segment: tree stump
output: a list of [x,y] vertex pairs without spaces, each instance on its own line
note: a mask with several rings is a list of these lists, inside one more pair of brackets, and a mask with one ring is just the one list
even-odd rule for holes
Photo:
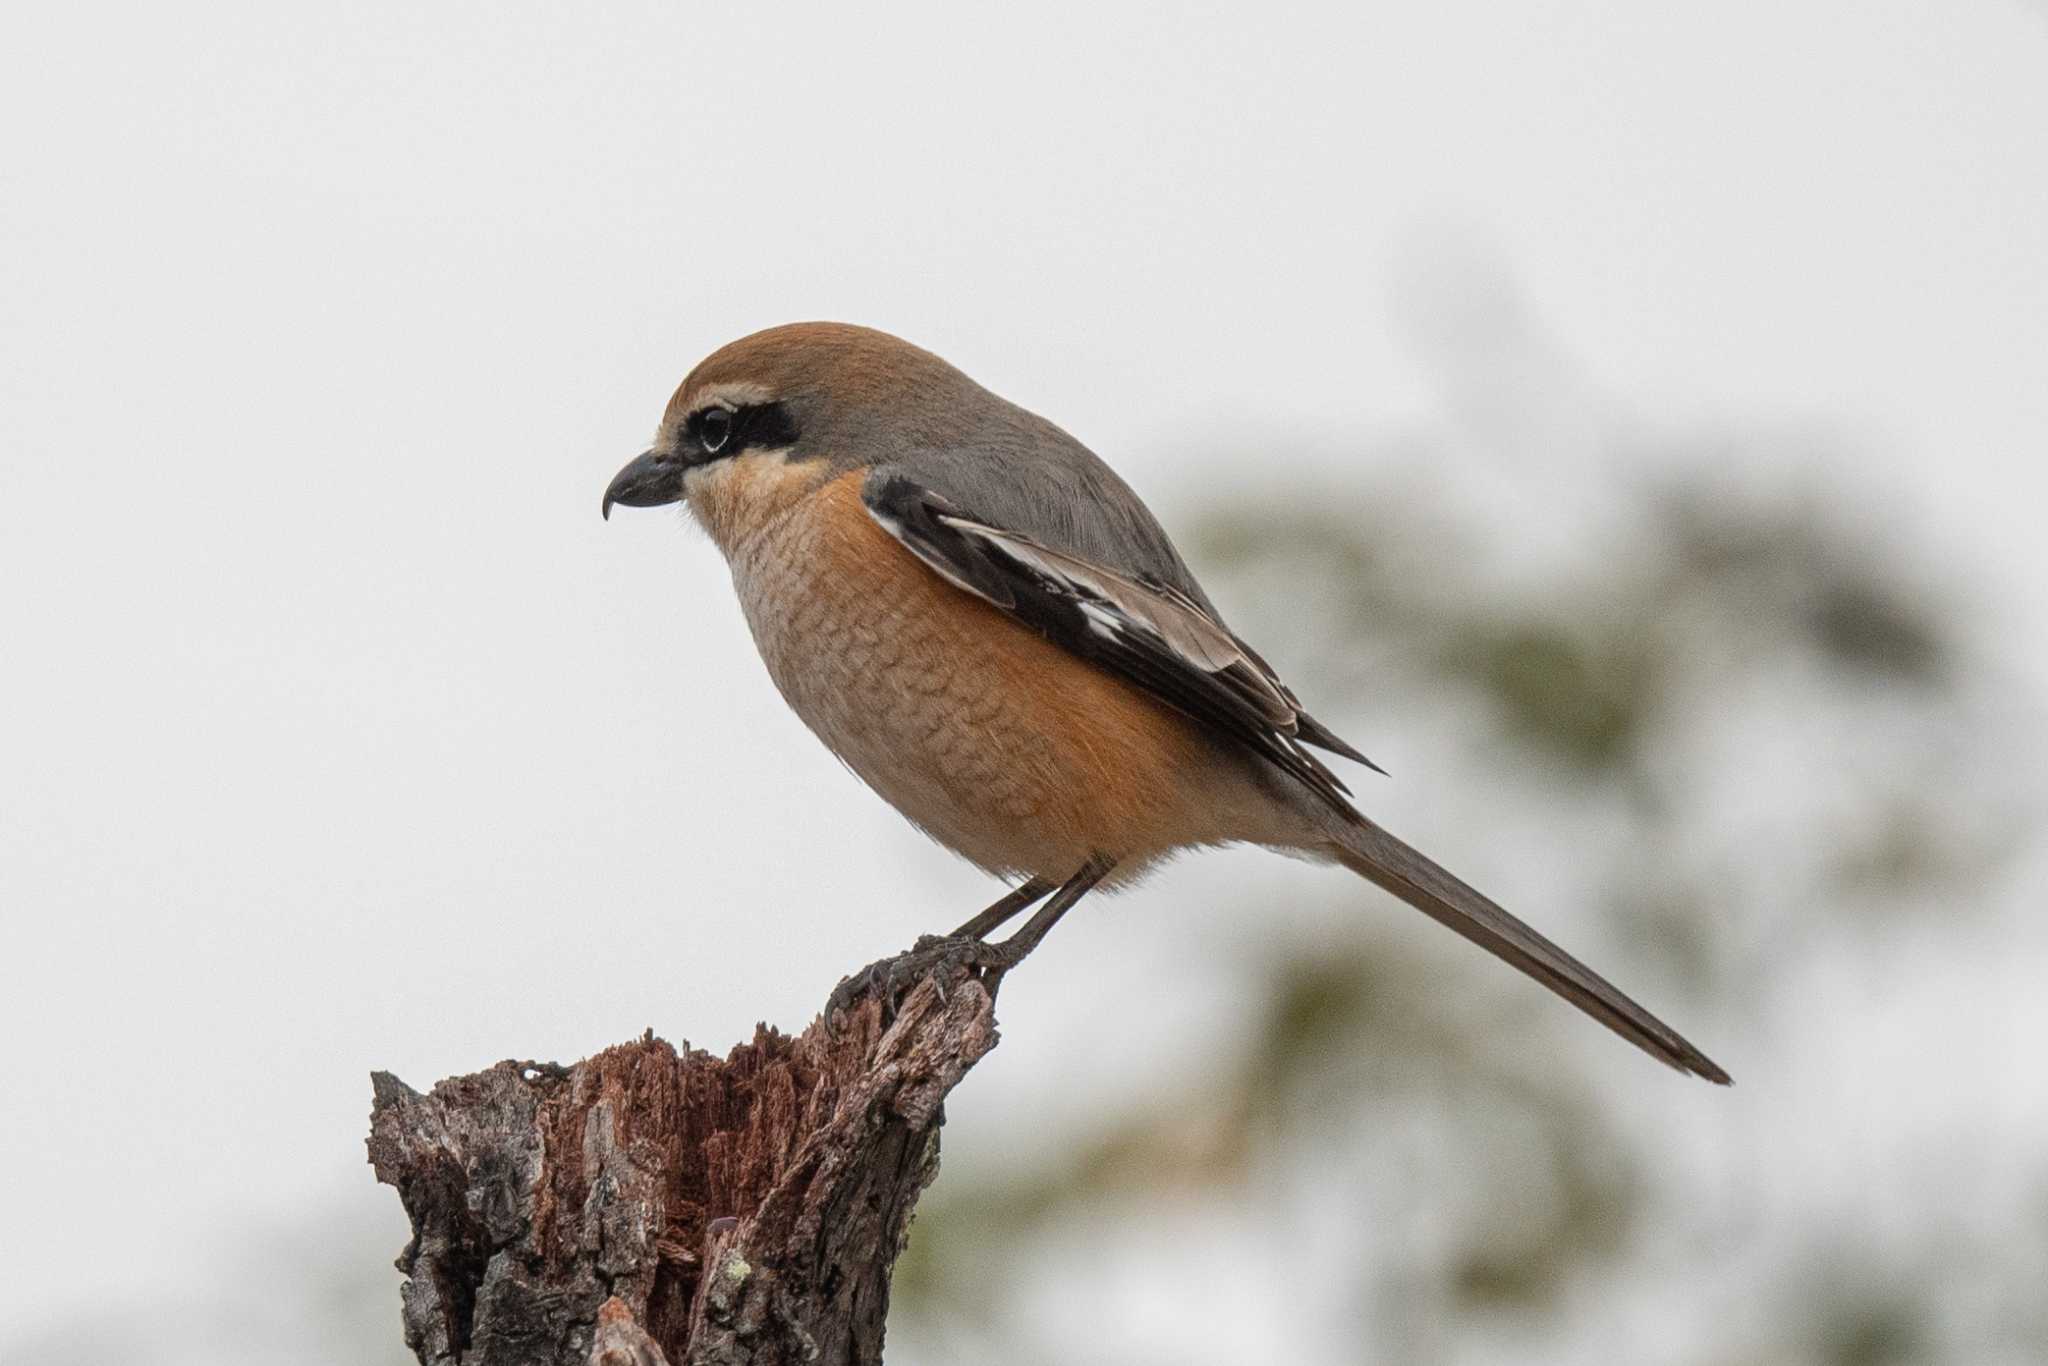
[[369,1154],[378,1179],[397,1188],[415,1233],[400,1258],[405,1341],[424,1366],[765,1366],[880,1362],[891,1267],[904,1246],[914,1203],[937,1173],[943,1099],[997,1040],[991,997],[976,977],[957,967],[919,981],[888,1020],[872,995],[838,1017],[836,1033],[818,1020],[794,1040],[765,1025],[723,1059],[647,1035],[570,1066],[509,1062],[417,1092],[386,1072],[375,1074]]

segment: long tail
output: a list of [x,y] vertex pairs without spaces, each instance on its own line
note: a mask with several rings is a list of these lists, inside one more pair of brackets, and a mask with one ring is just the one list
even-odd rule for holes
[[1333,852],[1340,863],[1537,980],[1633,1044],[1676,1069],[1725,1086],[1732,1077],[1680,1035],[1575,958],[1419,852],[1368,821],[1345,829],[1338,837]]

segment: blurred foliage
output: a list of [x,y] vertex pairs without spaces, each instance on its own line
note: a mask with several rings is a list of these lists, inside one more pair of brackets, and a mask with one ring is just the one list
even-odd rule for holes
[[[1869,524],[1808,497],[1736,495],[1682,479],[1628,493],[1586,549],[1504,573],[1487,559],[1490,532],[1420,486],[1389,494],[1278,491],[1199,522],[1187,548],[1265,652],[1318,679],[1313,705],[1371,752],[1371,728],[1439,714],[1484,722],[1467,740],[1474,772],[1515,772],[1573,802],[1617,813],[1618,837],[1572,857],[1571,877],[1605,908],[1612,943],[1586,950],[1655,1000],[1688,986],[1704,1001],[1757,1000],[1819,925],[1879,927],[1869,907],[1952,918],[2022,842],[2030,822],[1986,771],[1964,607],[1917,579]],[[897,1278],[901,1318],[964,1352],[1035,1361],[1050,1353],[989,1289],[1017,1277],[1033,1243],[1114,1236],[1180,1209],[1265,1201],[1291,1170],[1348,1150],[1373,1155],[1374,1174],[1327,1197],[1374,1209],[1403,1171],[1448,1203],[1426,1237],[1388,1231],[1356,1268],[1362,1360],[1465,1360],[1466,1326],[1512,1321],[1536,1332],[1566,1332],[1579,1287],[1624,1274],[1675,1218],[1649,1180],[1660,1159],[1582,1070],[1583,1022],[1530,997],[1504,970],[1453,942],[1426,947],[1377,920],[1360,923],[1345,948],[1268,943],[1245,990],[1264,1005],[1251,1027],[1169,1099],[1111,1113],[1031,1169],[941,1182],[925,1200]],[[1781,1258],[1761,1334],[1730,1329],[1733,1357],[1705,1338],[1685,1360],[1866,1365],[1971,1359],[1938,1331],[1929,1275],[1891,1274],[1822,1247]],[[1731,747],[1755,730],[1785,745],[1747,796],[1726,783]],[[1427,1138],[1391,1147],[1383,1134],[1412,1124]]]
[[1444,675],[1474,684],[1491,699],[1505,728],[1518,743],[1545,748],[1591,772],[1616,768],[1633,753],[1656,692],[1651,666],[1639,639],[1604,640],[1575,638],[1561,623],[1472,623],[1451,637],[1439,658]]
[[1215,1069],[1169,1103],[1106,1117],[1103,1128],[1036,1168],[973,1183],[942,1181],[925,1197],[894,1283],[907,1304],[978,1318],[1015,1242],[1138,1197],[1171,1201],[1206,1187],[1241,1186],[1271,1178],[1263,1169],[1305,1135],[1345,1143],[1354,1123],[1332,1100],[1343,1096],[1381,1108],[1406,1101],[1482,1118],[1506,1113],[1521,1154],[1510,1175],[1518,1190],[1486,1193],[1469,1236],[1444,1252],[1443,1277],[1448,1297],[1470,1306],[1527,1306],[1550,1297],[1583,1262],[1611,1256],[1624,1246],[1639,1209],[1641,1183],[1627,1151],[1600,1130],[1584,1088],[1551,1075],[1540,1034],[1503,1049],[1473,1019],[1464,989],[1485,970],[1448,945],[1421,958],[1363,927],[1344,952],[1275,955],[1254,991],[1263,1008],[1240,1056],[1214,1058]]

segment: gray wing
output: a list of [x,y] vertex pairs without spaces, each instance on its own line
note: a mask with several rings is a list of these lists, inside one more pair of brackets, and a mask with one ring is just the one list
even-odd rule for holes
[[[1218,627],[1229,628],[1145,502],[1107,464],[1062,428],[1026,409],[980,390],[987,402],[975,431],[919,449],[892,453],[887,461],[913,479],[988,523],[1144,583],[1162,584],[1187,598]],[[1384,773],[1382,768],[1295,704],[1295,736],[1301,741]],[[1250,647],[1238,642],[1252,662],[1269,677],[1274,672]]]
[[1178,590],[1215,618],[1218,613],[1161,526],[1135,492],[1107,464],[1055,424],[990,395],[997,407],[971,436],[933,448],[888,453],[886,462],[931,490],[987,522],[1130,577],[1152,579]]
[[[1348,789],[1303,746],[1313,742],[1368,761],[1306,715],[1298,700],[1260,657],[1219,622],[1212,610],[1185,589],[1144,570],[1131,572],[999,523],[979,509],[964,506],[900,467],[884,466],[871,473],[863,486],[864,503],[879,524],[943,579],[984,599],[1071,654],[1142,687],[1218,735],[1241,744],[1294,777],[1348,820],[1359,819],[1345,799]],[[1153,522],[1158,541],[1177,566],[1179,559]]]

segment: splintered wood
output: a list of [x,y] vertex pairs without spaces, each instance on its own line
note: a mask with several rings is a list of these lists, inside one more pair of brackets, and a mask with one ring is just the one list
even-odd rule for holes
[[400,1259],[405,1340],[424,1366],[761,1366],[880,1362],[891,1266],[903,1248],[914,1202],[936,1175],[943,1099],[997,1040],[991,1003],[981,984],[957,969],[912,988],[887,1026],[872,996],[839,1017],[836,1035],[818,1021],[794,1040],[764,1025],[723,1059],[647,1035],[571,1066],[509,1062],[417,1092],[386,1072],[375,1075],[369,1154],[379,1180],[397,1188],[415,1232]]

